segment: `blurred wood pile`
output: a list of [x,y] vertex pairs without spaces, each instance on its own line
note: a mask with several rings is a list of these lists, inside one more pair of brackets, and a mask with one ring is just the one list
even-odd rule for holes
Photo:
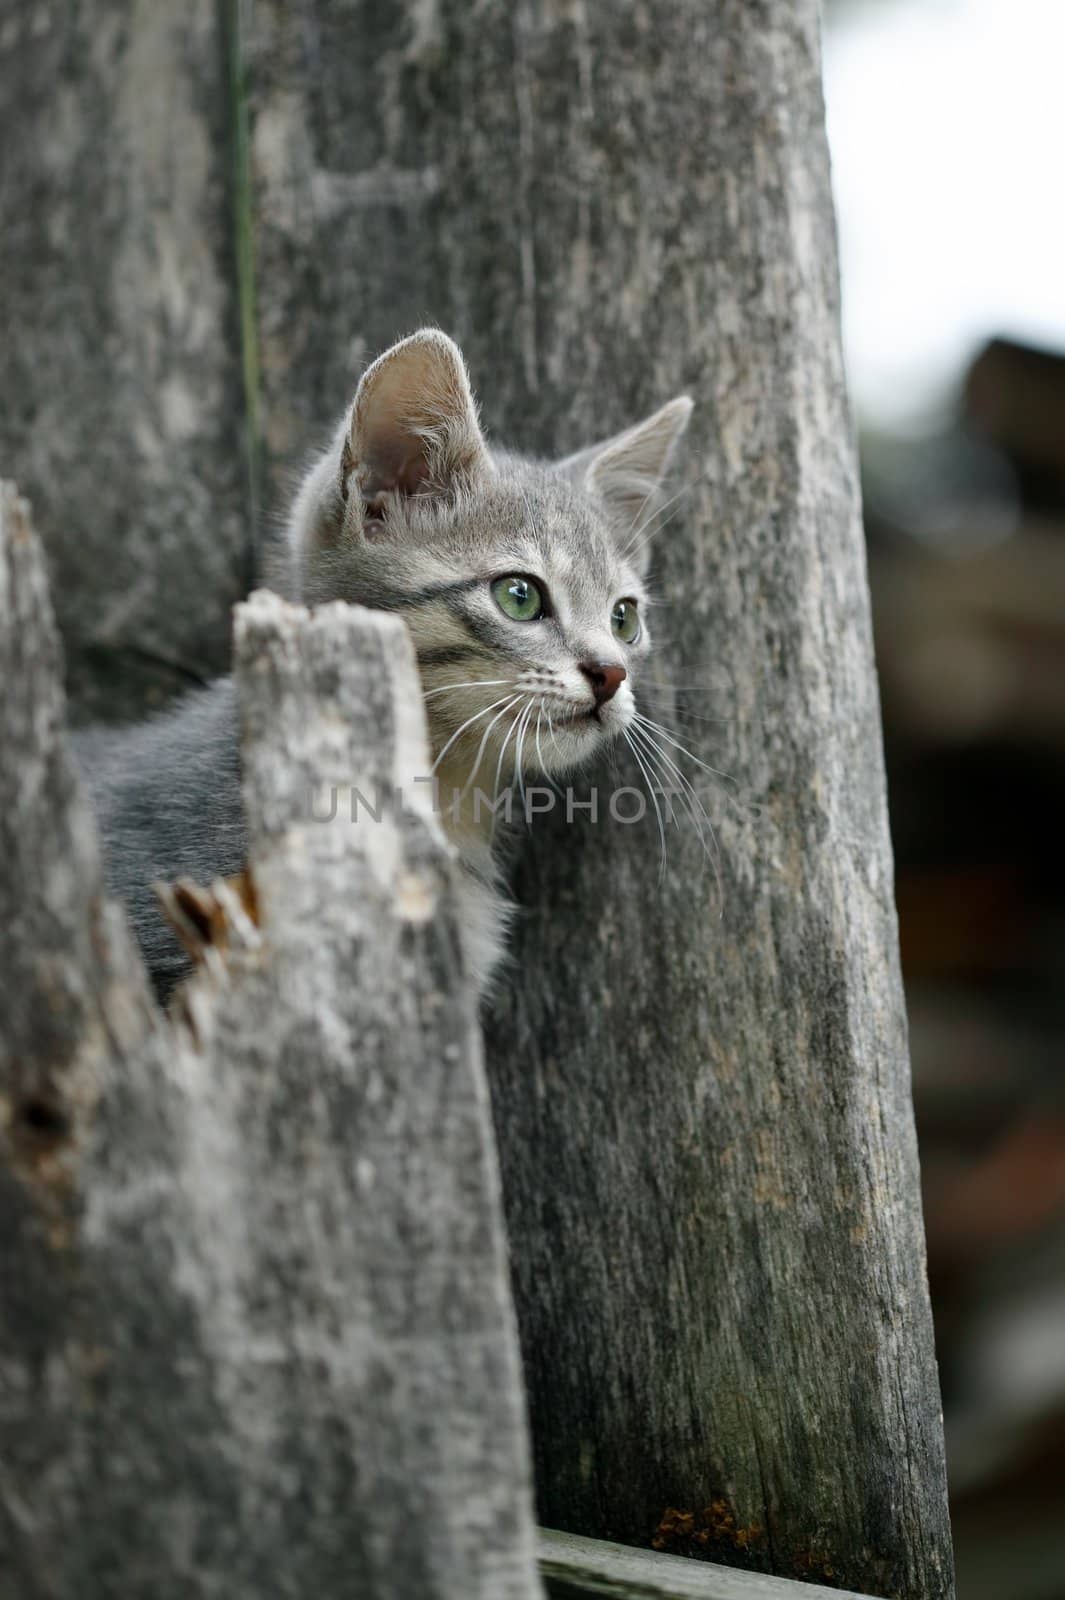
[[[1065,1045],[1065,861],[1060,837],[1065,810],[1065,358],[997,339],[985,348],[967,373],[959,431],[928,447],[907,484],[897,454],[867,497],[870,562],[884,710],[904,972],[908,996],[930,1259],[947,1424],[960,1594],[967,1600],[1060,1600],[1065,1594]],[[934,485],[936,452],[942,465],[939,504]],[[920,504],[918,526],[905,513]]]

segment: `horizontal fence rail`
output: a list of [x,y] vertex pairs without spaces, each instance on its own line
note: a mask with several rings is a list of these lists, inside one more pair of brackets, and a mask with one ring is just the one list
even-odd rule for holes
[[611,1600],[875,1600],[869,1596],[792,1579],[777,1578],[549,1530],[540,1530],[538,1549],[540,1571],[550,1600],[579,1600],[583,1597],[601,1596]]

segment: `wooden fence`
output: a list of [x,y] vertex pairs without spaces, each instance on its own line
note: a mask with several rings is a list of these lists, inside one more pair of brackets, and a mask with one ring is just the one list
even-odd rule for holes
[[717,810],[720,880],[678,829],[662,883],[655,849],[626,829],[537,827],[522,860],[515,974],[485,1022],[486,1060],[464,990],[446,866],[431,816],[392,816],[395,867],[383,875],[361,830],[299,827],[294,800],[313,775],[348,780],[411,760],[391,705],[416,693],[404,638],[385,618],[331,610],[313,618],[256,598],[236,630],[256,917],[221,887],[200,919],[227,954],[213,952],[177,1023],[154,1016],[120,916],[102,901],[94,832],[64,753],[59,668],[39,557],[22,501],[6,491],[0,608],[1,985],[0,1565],[20,1596],[212,1594],[495,1597],[535,1593],[530,1460],[541,1521],[574,1535],[649,1547],[619,1589],[569,1546],[543,1556],[555,1592],[769,1595],[762,1573],[912,1600],[949,1598],[953,1584],[857,488],[839,351],[836,271],[814,0],[464,5],[459,0],[159,7],[142,0],[41,0],[0,27],[0,184],[9,344],[0,411],[0,466],[30,496],[51,572],[74,716],[135,709],[226,665],[229,609],[263,567],[263,532],[290,470],[346,402],[365,356],[432,316],[463,342],[490,422],[509,444],[560,452],[612,431],[680,389],[698,398],[687,493],[661,537],[656,579],[665,607],[657,699],[700,761],[730,771],[746,801]]

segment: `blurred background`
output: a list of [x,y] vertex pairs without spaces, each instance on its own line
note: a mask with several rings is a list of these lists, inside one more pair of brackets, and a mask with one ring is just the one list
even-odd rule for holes
[[929,1251],[945,1410],[960,1600],[1065,1600],[1065,770],[1065,208],[1063,204],[1065,3],[1051,0],[827,0],[825,32],[826,95],[842,254],[845,342],[861,454]]

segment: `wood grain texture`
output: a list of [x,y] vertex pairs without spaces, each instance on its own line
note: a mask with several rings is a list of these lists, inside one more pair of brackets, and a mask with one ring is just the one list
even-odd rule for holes
[[539,1531],[539,1565],[551,1600],[578,1600],[584,1596],[601,1596],[611,1600],[831,1600],[870,1600],[866,1597],[799,1581],[731,1570],[725,1567],[583,1538],[550,1530]]
[[516,961],[490,1024],[489,1051],[543,1520],[573,1531],[647,1544],[669,1510],[661,1540],[729,1563],[917,1600],[953,1593],[940,1415],[927,1289],[858,491],[839,346],[837,271],[814,0],[677,0],[621,7],[594,0],[474,8],[451,1],[288,7],[260,0],[249,42],[267,436],[276,474],[346,402],[363,357],[423,320],[436,318],[463,343],[489,424],[511,444],[567,451],[618,428],[682,389],[697,401],[684,498],[657,539],[659,712],[702,760],[736,777],[739,811],[690,764],[715,821],[721,889],[690,826],[672,830],[662,884],[654,828],[538,825],[520,873]]
[[5,322],[5,379],[0,404],[0,466],[30,496],[53,574],[53,597],[67,648],[73,710],[115,717],[188,686],[180,666],[210,675],[228,659],[231,606],[246,587],[249,537],[243,445],[244,414],[233,251],[234,205],[226,54],[215,0],[192,0],[178,9],[140,0],[36,0],[6,7],[0,26],[0,290]]
[[[538,1593],[516,1332],[505,1277],[501,1207],[478,1032],[462,967],[449,862],[434,818],[395,803],[395,784],[425,767],[424,735],[410,643],[395,619],[333,606],[311,618],[266,596],[241,609],[237,644],[256,923],[219,887],[228,951],[217,948],[168,1021],[148,1007],[143,975],[114,910],[102,905],[93,829],[64,755],[57,645],[26,507],[5,487],[0,506],[0,827],[0,974],[0,1573],[18,1600],[157,1600],[326,1596],[359,1600],[534,1600]],[[378,797],[378,819],[316,821],[322,783]]]

